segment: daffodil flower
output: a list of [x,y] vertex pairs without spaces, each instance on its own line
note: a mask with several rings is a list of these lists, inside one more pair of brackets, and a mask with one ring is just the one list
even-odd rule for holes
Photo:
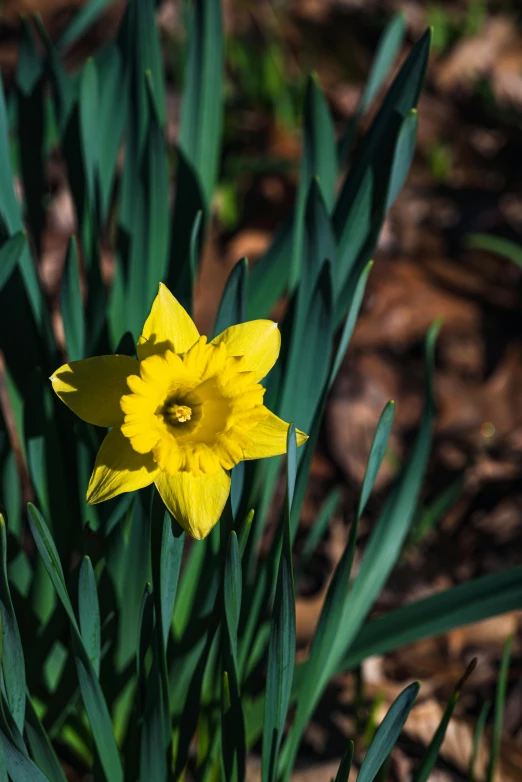
[[[50,378],[56,395],[77,415],[86,422],[110,429],[99,450],[87,492],[87,502],[95,504],[154,483],[169,511],[193,538],[202,539],[207,536],[220,517],[230,491],[230,470],[241,461],[278,455],[285,452],[288,425],[263,405],[264,388],[259,382],[274,365],[280,351],[280,333],[276,324],[268,320],[257,320],[230,327],[210,342],[201,336],[189,315],[165,286],[161,284],[137,345],[137,358],[121,355],[99,356],[62,365]],[[300,446],[308,437],[297,430],[297,442]]]

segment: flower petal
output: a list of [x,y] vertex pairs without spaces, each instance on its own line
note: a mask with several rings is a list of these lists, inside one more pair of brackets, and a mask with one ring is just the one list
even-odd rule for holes
[[127,378],[132,375],[139,375],[139,364],[136,359],[123,355],[111,355],[85,359],[61,366],[50,378],[54,390],[60,399],[77,415],[84,421],[103,427],[117,426],[123,419],[123,413],[120,408],[120,398],[128,392]]
[[151,454],[140,455],[132,449],[130,442],[121,432],[119,428],[114,428],[106,436],[98,452],[94,468],[87,491],[87,503],[94,504],[110,499],[120,493],[133,491],[150,485],[156,478],[159,472]]
[[[263,458],[286,453],[287,437],[289,424],[285,422],[270,411],[268,411],[268,415],[264,418],[252,429],[248,432],[248,436],[252,441],[252,445],[245,449],[243,458],[247,460]],[[308,438],[308,436],[296,428],[296,437],[298,446],[302,445]]]
[[162,472],[156,479],[155,484],[165,504],[170,512],[184,529],[194,538],[200,540],[206,537],[220,518],[230,491],[230,476],[228,472],[222,470],[211,476],[207,475],[195,476],[190,472],[178,472],[174,477]]
[[280,352],[281,337],[277,324],[269,320],[256,320],[229,327],[212,341],[215,344],[225,343],[229,356],[244,356],[244,369],[253,372],[256,382],[266,376],[276,361]]
[[194,323],[189,315],[164,284],[160,283],[158,293],[154,301],[149,315],[144,325],[142,334],[138,342],[137,353],[140,361],[153,354],[159,354],[169,350],[179,353],[184,353],[199,339],[199,333]]

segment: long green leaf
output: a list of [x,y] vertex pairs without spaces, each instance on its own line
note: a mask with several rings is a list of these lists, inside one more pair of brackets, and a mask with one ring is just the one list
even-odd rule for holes
[[434,735],[414,776],[413,782],[426,782],[435,766],[450,720],[461,693],[463,686],[475,668],[477,660],[474,658],[457,684],[451,697],[447,705],[441,720]]
[[97,676],[99,676],[101,657],[101,623],[96,581],[90,557],[84,556],[80,570],[78,595],[79,607],[79,621],[82,639],[90,660]]
[[26,681],[23,649],[10,592],[7,571],[7,539],[5,519],[0,512],[0,542],[1,552],[0,597],[1,636],[2,654],[1,664],[7,702],[10,712],[19,731],[23,733],[26,703]]
[[504,646],[495,699],[495,704],[493,734],[490,754],[486,777],[486,782],[493,782],[499,758],[502,733],[504,710],[508,677],[512,638],[509,635]]
[[69,243],[62,281],[61,292],[61,309],[68,356],[71,361],[79,360],[85,357],[85,328],[80,283],[78,251],[76,239],[73,235]]
[[276,777],[278,756],[290,698],[294,667],[296,639],[294,586],[292,566],[290,520],[296,477],[297,463],[295,427],[290,424],[287,437],[287,489],[283,526],[283,544],[279,565],[269,644],[262,754],[262,782],[272,782]]
[[487,718],[491,707],[491,701],[486,701],[482,706],[478,717],[474,733],[472,750],[470,760],[468,776],[468,782],[475,782],[475,767],[482,739]]
[[194,0],[189,29],[189,41],[181,117],[180,138],[181,149],[197,174],[203,190],[207,214],[209,214],[211,201],[216,181],[221,142],[223,107],[223,27],[220,3],[213,0]]
[[93,735],[103,768],[108,779],[115,782],[123,782],[123,773],[109,713],[98,679],[83,642],[66,587],[63,571],[54,542],[40,513],[30,502],[28,508],[29,522],[36,545],[52,583],[69,618],[72,631],[73,649],[80,688]]
[[58,50],[62,52],[70,47],[87,31],[89,27],[95,23],[103,12],[115,0],[91,0],[78,10],[78,11],[60,37],[57,43]]
[[5,762],[5,766],[9,775],[10,782],[49,782],[48,778],[39,770],[37,766],[6,737],[3,731],[0,731],[0,742]]
[[16,267],[22,252],[27,243],[27,237],[25,231],[19,231],[7,240],[0,249],[0,291],[4,286]]
[[403,472],[384,507],[373,531],[343,614],[341,626],[347,630],[335,640],[333,655],[340,661],[344,657],[399,556],[413,518],[428,458],[431,441],[431,432],[434,413],[432,386],[435,341],[438,331],[439,323],[430,329],[426,342],[426,406],[417,439]]
[[336,776],[334,782],[349,782],[349,777],[352,765],[354,754],[354,745],[353,741],[349,741],[343,756]]
[[28,696],[26,714],[25,731],[32,756],[37,766],[43,773],[49,782],[66,782],[66,778],[61,765],[49,739],[49,738],[42,725],[34,708],[30,698]]
[[417,641],[423,638],[443,634],[456,627],[480,621],[509,611],[520,610],[522,606],[522,566],[481,577],[390,612],[382,617],[371,621],[363,626],[340,665],[339,670],[349,669],[368,657],[377,654],[384,654],[391,650]]
[[399,695],[390,708],[381,724],[377,730],[368,750],[357,777],[357,782],[373,782],[376,776],[395,744],[417,696],[420,687],[419,683],[412,683]]

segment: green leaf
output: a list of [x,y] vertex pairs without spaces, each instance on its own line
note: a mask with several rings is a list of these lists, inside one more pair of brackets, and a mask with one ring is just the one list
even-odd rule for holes
[[[404,120],[418,101],[428,60],[430,41],[429,29],[416,44],[394,80],[372,125],[367,133],[357,158],[339,193],[333,216],[334,227],[339,243],[339,257],[341,280],[348,281],[353,272],[359,274],[359,266],[366,263],[372,253],[383,220],[389,192],[389,182],[397,147],[397,141]],[[402,166],[397,162],[397,170],[402,171]],[[399,160],[404,160],[402,153]]]
[[224,597],[225,617],[230,643],[232,657],[237,668],[237,637],[242,594],[242,582],[241,561],[237,536],[233,530],[230,535],[225,563],[224,580]]
[[229,538],[224,568],[224,587],[223,591],[225,627],[226,632],[223,645],[223,668],[222,713],[221,740],[224,775],[227,780],[244,780],[246,755],[245,726],[242,701],[239,689],[239,682],[237,640],[242,594],[242,571],[239,547],[236,533],[232,531]]
[[[166,650],[170,631],[173,611],[177,590],[185,539],[185,533],[171,517],[166,510],[163,515],[162,525],[157,525],[161,530],[161,538],[157,535],[157,530],[153,529],[152,553],[153,557],[152,563],[153,583],[155,587],[156,611],[162,630],[163,645]],[[159,560],[156,565],[156,553],[159,549]]]
[[317,548],[319,542],[325,533],[333,516],[337,511],[341,502],[342,497],[342,493],[340,489],[333,489],[324,501],[314,522],[311,526],[309,530],[302,549],[300,553],[296,571],[295,580],[298,583]]
[[101,630],[100,613],[97,590],[96,581],[90,557],[84,556],[80,570],[78,595],[80,628],[83,642],[95,672],[99,676],[101,656]]
[[406,116],[401,125],[394,152],[389,184],[388,187],[388,195],[385,208],[387,210],[391,207],[403,186],[410,169],[414,154],[418,124],[418,115],[416,109],[412,109]]
[[410,685],[399,695],[390,708],[381,724],[377,730],[368,750],[357,777],[357,782],[373,782],[382,765],[395,745],[404,724],[417,696],[420,686],[418,682]]
[[81,693],[102,766],[108,779],[115,782],[123,782],[123,774],[117,745],[113,733],[110,715],[97,677],[82,639],[66,587],[63,571],[54,542],[40,512],[29,502],[28,507],[29,523],[35,542],[48,574],[67,614],[71,625],[73,650]]
[[[305,96],[303,153],[294,217],[292,257],[289,273],[289,286],[292,291],[300,278],[304,238],[304,222],[307,200],[312,181],[316,178],[327,210],[330,211],[332,206],[337,170],[334,127],[328,107],[316,79],[310,75],[307,84]],[[328,259],[333,263],[335,259],[329,254]]]
[[245,322],[247,320],[246,307],[248,275],[248,263],[246,258],[243,258],[234,266],[228,277],[219,307],[214,328],[214,336],[218,335],[230,326]]
[[349,741],[343,756],[336,776],[334,782],[349,782],[349,777],[352,765],[354,754],[354,745],[353,741]]
[[37,82],[43,74],[43,66],[36,45],[31,27],[27,19],[25,17],[22,21],[19,49],[18,63],[16,75],[16,84],[24,96],[28,97],[33,91]]
[[463,686],[475,668],[477,660],[474,658],[457,684],[447,705],[440,723],[426,751],[419,767],[414,777],[413,782],[427,782],[430,775],[436,764],[449,722],[460,696]]
[[271,782],[276,779],[278,755],[290,700],[296,647],[295,601],[291,546],[290,520],[297,468],[297,461],[295,427],[290,424],[287,437],[287,484],[285,510],[283,524],[283,543],[279,565],[270,636],[267,668],[265,710],[262,750],[262,782]]
[[464,246],[471,249],[475,249],[487,251],[501,256],[506,258],[518,266],[522,268],[522,247],[518,244],[502,237],[493,235],[476,233],[477,234],[469,234],[465,237]]
[[49,782],[46,776],[44,776],[37,766],[6,737],[3,731],[0,731],[0,743],[5,761],[5,767],[9,775],[10,782]]
[[364,625],[358,634],[338,670],[350,669],[366,658],[378,654],[384,654],[391,650],[427,637],[444,634],[453,628],[480,621],[509,611],[520,610],[522,606],[522,566],[478,578],[392,611],[385,615]]
[[25,731],[31,753],[37,766],[43,773],[49,782],[67,782],[61,765],[49,739],[40,721],[32,703],[30,697],[28,697],[26,714]]
[[72,236],[69,243],[61,286],[61,309],[68,356],[70,361],[80,360],[85,357],[85,329],[82,299],[80,285],[79,262],[76,237]]
[[57,43],[58,51],[63,52],[69,48],[96,22],[103,12],[115,0],[90,0],[79,9],[60,37]]
[[7,543],[6,524],[3,516],[0,512],[0,536],[1,558],[0,593],[1,640],[2,655],[1,664],[7,703],[14,721],[21,733],[23,731],[24,725],[26,702],[26,681],[23,649],[10,592],[7,571]]
[[[180,145],[184,155],[195,171],[200,182],[204,197],[206,215],[210,213],[211,202],[216,180],[220,153],[223,116],[224,56],[223,29],[221,10],[221,4],[212,0],[195,0],[189,25],[187,62],[181,114]],[[183,190],[178,188],[178,192],[183,198]]]
[[110,44],[102,49],[95,57],[96,67],[98,74],[98,124],[99,128],[98,139],[98,170],[100,197],[100,209],[102,221],[106,219],[115,176],[117,159],[127,116],[128,88],[128,72],[124,70],[122,56],[119,48],[114,44]]
[[508,636],[505,642],[497,686],[495,701],[493,732],[489,761],[486,776],[486,782],[493,782],[499,757],[502,734],[503,719],[507,685],[512,637]]
[[475,768],[487,718],[491,705],[491,701],[486,701],[482,705],[476,725],[474,733],[472,751],[470,761],[468,776],[468,782],[475,782]]
[[79,124],[83,161],[84,172],[91,209],[95,209],[96,199],[96,190],[98,163],[99,137],[100,130],[99,121],[99,98],[97,69],[94,59],[90,56],[83,69],[81,75],[79,93]]
[[25,231],[19,231],[7,240],[0,249],[0,292],[16,267],[22,252],[26,246],[27,242],[27,237]]
[[338,156],[341,164],[346,160],[351,149],[358,127],[359,121],[381,89],[398,54],[404,40],[406,29],[406,21],[404,13],[398,13],[393,16],[384,31],[379,41],[366,84],[354,117],[349,123],[340,142]]
[[[429,331],[426,341],[426,398],[425,409],[416,441],[406,465],[396,485],[390,494],[371,536],[342,618],[341,626],[347,630],[335,640],[333,657],[340,661],[344,657],[399,556],[414,515],[430,449],[434,407],[432,385],[435,341],[440,324],[435,324]],[[388,426],[385,418],[384,426],[387,430]]]
[[378,422],[364,476],[357,512],[357,519],[362,516],[371,493],[384,458],[387,448],[395,413],[395,403],[392,399],[385,407]]

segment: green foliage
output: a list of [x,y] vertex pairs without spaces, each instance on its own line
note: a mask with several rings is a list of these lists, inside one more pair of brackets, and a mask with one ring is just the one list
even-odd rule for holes
[[[153,0],[130,0],[116,40],[105,45],[71,77],[60,58],[110,3],[92,0],[78,12],[55,45],[39,19],[24,24],[10,112],[0,88],[0,322],[9,403],[21,453],[12,449],[4,416],[0,416],[0,489],[8,524],[1,515],[0,602],[3,683],[0,714],[0,779],[64,781],[57,748],[97,781],[179,779],[187,765],[200,780],[244,780],[246,755],[260,740],[263,781],[289,779],[305,729],[333,676],[373,655],[456,626],[522,607],[520,567],[487,576],[372,619],[367,619],[407,540],[414,541],[435,523],[455,492],[434,502],[419,519],[419,499],[430,447],[433,416],[432,382],[437,325],[429,331],[426,346],[426,405],[415,444],[369,538],[356,578],[351,579],[358,527],[386,452],[395,408],[390,401],[378,422],[349,540],[334,574],[306,663],[295,664],[295,600],[293,547],[326,401],[349,344],[372,265],[371,258],[386,211],[402,187],[413,157],[417,127],[416,107],[429,53],[429,31],[416,43],[387,91],[352,165],[344,170],[361,119],[384,85],[404,38],[404,17],[394,16],[384,34],[357,112],[336,142],[332,117],[316,76],[310,77],[303,92],[303,153],[295,210],[281,225],[268,251],[251,269],[244,258],[232,269],[218,311],[213,333],[251,317],[267,317],[282,294],[290,300],[282,325],[282,357],[265,382],[269,407],[310,434],[308,445],[296,451],[294,425],[289,426],[285,505],[269,536],[264,533],[282,462],[280,458],[238,465],[233,471],[231,497],[219,524],[203,542],[190,541],[149,489],[89,507],[83,497],[102,433],[76,419],[52,394],[47,379],[63,359],[36,269],[46,206],[44,173],[48,155],[59,147],[66,165],[78,226],[66,253],[60,300],[67,356],[70,360],[117,351],[130,354],[161,279],[189,309],[221,170],[225,51],[220,4],[212,0],[194,0],[190,8],[179,143],[175,153],[167,149],[165,85]],[[391,752],[419,689],[414,683],[398,697],[361,758],[348,743],[336,780],[346,782],[353,761],[359,765],[359,782],[376,779]],[[282,52],[275,46],[249,84],[284,117],[295,114],[294,87],[286,89],[280,71]],[[337,489],[327,498],[296,562],[297,585],[341,501]],[[24,513],[16,464],[18,456],[30,476],[35,503]],[[456,695],[418,773],[421,781],[434,763]],[[111,241],[115,259],[113,282],[106,288],[101,267],[102,242]],[[498,743],[507,661],[500,679],[495,722]],[[228,48],[233,70],[249,53],[233,40]],[[15,196],[15,174],[24,182],[24,203]]]

